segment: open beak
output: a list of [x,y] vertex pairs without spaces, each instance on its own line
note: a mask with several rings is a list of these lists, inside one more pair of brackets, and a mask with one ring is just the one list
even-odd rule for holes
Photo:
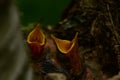
[[78,35],[78,31],[75,35],[75,37],[71,40],[73,41],[68,40],[64,40],[54,37],[56,36],[51,35],[51,36],[55,42],[59,51],[67,56],[65,57],[68,57],[69,61],[68,64],[70,65],[67,67],[70,67],[70,73],[74,75],[79,75],[81,72],[82,67],[81,60],[80,55],[79,57],[78,46],[78,41],[77,37]]
[[35,28],[30,32],[27,38],[27,42],[31,50],[32,56],[39,57],[41,57],[44,47],[45,43],[45,36],[43,32],[40,27],[40,24],[37,24]]

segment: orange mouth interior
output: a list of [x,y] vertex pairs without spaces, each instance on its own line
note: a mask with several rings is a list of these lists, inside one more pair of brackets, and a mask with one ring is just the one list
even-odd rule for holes
[[31,43],[39,43],[40,45],[44,45],[45,43],[45,36],[43,32],[40,27],[40,24],[36,24],[38,25],[35,27],[36,28],[32,30],[29,34],[27,38],[27,42],[30,44]]
[[51,35],[51,36],[54,40],[60,52],[64,53],[65,54],[69,53],[73,48],[76,44],[76,40],[78,35],[78,31],[75,35],[75,36],[72,41],[67,40],[63,40],[55,37],[56,36]]

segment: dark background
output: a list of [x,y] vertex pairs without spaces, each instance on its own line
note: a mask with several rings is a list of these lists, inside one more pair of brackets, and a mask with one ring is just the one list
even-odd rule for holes
[[71,0],[17,0],[17,4],[20,11],[22,25],[26,26],[27,25],[30,23],[35,23],[39,21],[40,21],[42,25],[55,25],[58,21],[59,23],[59,21],[61,17],[61,15],[64,9],[67,7]]

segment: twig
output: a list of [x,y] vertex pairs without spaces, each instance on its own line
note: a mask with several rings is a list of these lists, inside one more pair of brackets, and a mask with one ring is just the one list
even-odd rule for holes
[[118,44],[120,44],[120,38],[118,33],[115,28],[114,22],[113,22],[111,13],[110,12],[109,5],[107,3],[107,8],[110,21],[112,25],[110,29],[111,29],[111,32],[112,30],[115,37],[117,40]]

